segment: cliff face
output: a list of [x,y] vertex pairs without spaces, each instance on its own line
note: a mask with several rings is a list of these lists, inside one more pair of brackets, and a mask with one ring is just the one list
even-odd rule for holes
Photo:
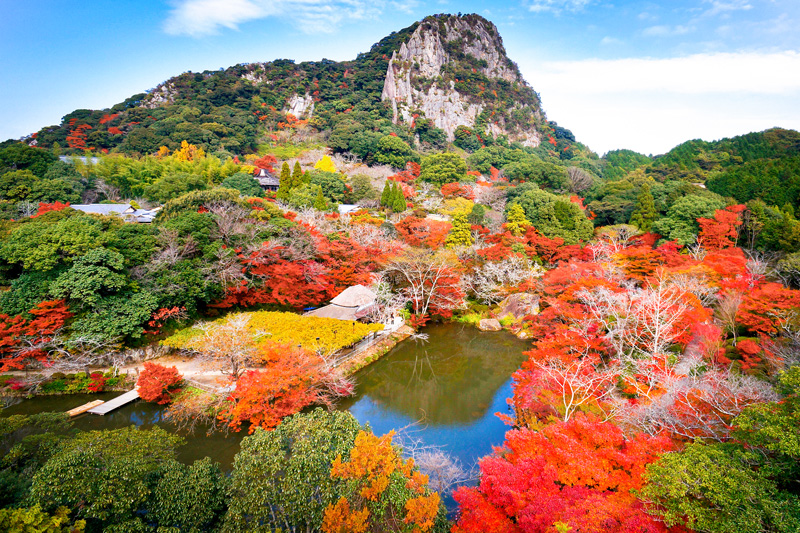
[[[449,141],[453,140],[457,126],[475,127],[495,136],[505,135],[528,146],[537,146],[540,142],[540,134],[533,124],[542,118],[536,95],[522,78],[515,64],[508,59],[500,37],[495,26],[481,17],[472,15],[464,17],[452,16],[430,17],[422,22],[408,39],[392,55],[387,71],[381,98],[392,103],[394,121],[412,122],[419,116],[432,120],[435,126],[444,130]],[[490,85],[508,88],[513,92],[523,92],[534,98],[521,98],[507,102],[499,117],[494,109],[488,116],[481,117],[498,99],[497,88],[491,90]],[[526,124],[512,124],[505,118],[514,112],[530,117]]]

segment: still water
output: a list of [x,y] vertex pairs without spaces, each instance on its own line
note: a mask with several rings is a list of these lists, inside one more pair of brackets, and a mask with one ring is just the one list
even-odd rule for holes
[[[409,339],[399,344],[381,359],[357,374],[357,394],[342,403],[340,408],[349,410],[361,423],[369,423],[374,433],[379,435],[394,430],[427,446],[437,446],[469,466],[502,442],[507,426],[494,415],[499,412],[510,413],[506,401],[511,395],[510,377],[525,358],[522,353],[530,344],[506,332],[481,332],[471,326],[445,324],[426,327],[427,341]],[[173,429],[162,417],[163,409],[154,404],[137,401],[104,416],[82,415],[75,420],[75,427],[80,430],[113,429],[135,424],[146,428],[155,425]],[[179,459],[188,462],[207,456],[221,463],[224,469],[230,468],[246,431],[225,436],[198,434],[186,436],[187,444],[179,449]],[[44,396],[25,401],[2,410],[3,416],[51,411],[65,411],[95,399],[109,400],[120,393],[105,393],[92,395]]]

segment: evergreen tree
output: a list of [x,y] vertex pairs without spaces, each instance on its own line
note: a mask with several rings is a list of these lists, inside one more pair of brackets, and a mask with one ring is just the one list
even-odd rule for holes
[[325,211],[327,208],[327,204],[321,189],[318,189],[315,201],[314,202],[314,208],[320,211]]
[[293,168],[291,176],[291,182],[298,185],[303,182],[303,172],[299,163],[299,161],[296,161]]
[[391,196],[390,182],[387,180],[386,182],[380,198],[380,205],[386,207],[390,207],[390,194]]
[[276,194],[276,198],[280,200],[284,201],[288,198],[292,185],[288,163],[284,162],[282,166],[279,181],[279,188]]
[[655,209],[654,200],[649,185],[644,184],[637,199],[637,203],[630,219],[630,224],[637,226],[641,231],[648,232],[652,227],[653,223],[657,217],[657,213]]
[[470,226],[466,212],[459,212],[453,215],[452,228],[448,235],[446,242],[446,247],[465,246],[469,246],[473,244],[473,238],[470,230]]
[[525,231],[525,227],[530,226],[530,221],[525,217],[525,212],[521,205],[517,204],[513,204],[509,209],[507,216],[506,227],[513,235],[517,236],[521,235]]
[[484,205],[479,204],[475,204],[472,209],[468,216],[468,220],[471,225],[484,225],[485,209]]
[[407,207],[406,202],[401,186],[395,183],[393,197],[392,206],[392,210],[399,213],[405,211]]
[[306,171],[302,173],[301,178],[301,183],[306,184],[307,184],[311,183],[311,179],[312,177],[310,171]]

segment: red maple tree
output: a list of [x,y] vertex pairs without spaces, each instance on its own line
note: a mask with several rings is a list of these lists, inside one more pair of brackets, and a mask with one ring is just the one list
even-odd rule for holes
[[137,380],[137,384],[139,395],[143,400],[156,403],[162,405],[170,403],[175,395],[181,391],[180,386],[183,380],[183,376],[179,372],[175,366],[169,367],[160,364],[147,361],[143,365],[144,367]]

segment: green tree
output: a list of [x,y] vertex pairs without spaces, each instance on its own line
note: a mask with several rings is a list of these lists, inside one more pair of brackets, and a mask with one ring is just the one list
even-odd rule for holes
[[392,198],[391,205],[392,210],[398,213],[405,211],[407,207],[407,204],[401,186],[394,181],[393,190],[391,194]]
[[408,161],[413,161],[417,160],[417,156],[406,142],[399,138],[391,135],[388,135],[381,138],[377,144],[377,150],[374,156],[376,162],[390,165],[396,168],[405,168]]
[[294,180],[290,174],[290,171],[288,163],[284,161],[281,169],[279,181],[279,188],[276,194],[277,199],[284,201],[288,198],[289,192],[292,188]]
[[350,197],[353,204],[363,200],[378,200],[378,193],[373,185],[369,176],[362,174],[357,174],[351,178],[350,183],[352,190]]
[[324,196],[336,203],[343,203],[347,192],[347,189],[344,181],[340,175],[332,172],[328,172],[317,170],[309,171],[310,177],[310,183],[321,187]]
[[39,303],[49,298],[49,287],[63,271],[65,267],[61,267],[44,272],[37,271],[25,272],[11,282],[9,290],[0,292],[0,311],[10,316],[25,315]]
[[124,271],[124,257],[117,252],[104,248],[95,248],[76,260],[70,269],[59,276],[50,286],[50,292],[55,299],[69,299],[71,303],[76,303],[85,308],[95,306],[101,297],[114,293],[126,286],[128,279]]
[[485,207],[480,204],[475,204],[469,214],[468,219],[470,225],[484,225]]
[[197,175],[184,172],[179,172],[166,175],[144,188],[144,196],[150,200],[161,203],[165,203],[193,191],[200,191],[208,189],[209,185],[207,179],[201,175]]
[[317,191],[316,197],[314,201],[314,208],[319,211],[325,211],[327,208],[327,203],[320,187]]
[[734,444],[717,443],[709,445],[691,443],[680,452],[667,453],[657,462],[647,467],[646,484],[641,493],[644,498],[658,504],[649,511],[662,518],[667,525],[684,524],[690,529],[712,533],[736,533],[746,531],[760,531],[788,533],[800,530],[800,506],[797,497],[779,490],[766,472],[751,467],[759,462],[758,454]]
[[454,215],[452,221],[452,227],[446,239],[446,246],[449,247],[468,246],[472,245],[474,241],[470,229],[470,225],[467,218],[467,213],[463,212],[459,212]]
[[72,424],[65,413],[54,413],[46,412],[32,415],[13,415],[0,418],[0,451],[3,455],[3,459],[0,463],[0,507],[9,507],[18,505],[25,500],[28,494],[32,477],[60,448],[63,442],[71,438]]
[[30,494],[30,501],[48,513],[62,506],[72,509],[77,517],[86,520],[90,531],[136,521],[136,513],[145,507],[151,495],[151,480],[167,463],[175,460],[175,447],[182,443],[183,439],[160,428],[141,430],[132,426],[124,429],[82,432],[62,447],[33,477]]
[[653,223],[657,217],[654,201],[649,185],[645,184],[642,187],[638,196],[636,206],[630,218],[630,224],[637,226],[642,232],[648,232],[651,228]]
[[390,197],[392,193],[391,186],[392,182],[388,180],[386,182],[380,198],[380,205],[385,207],[389,207],[390,203]]
[[304,174],[301,168],[299,161],[296,161],[294,165],[293,170],[291,176],[291,188],[297,187],[301,185],[306,182],[304,178]]
[[250,207],[248,203],[240,198],[240,192],[234,189],[214,188],[214,189],[191,192],[167,202],[159,212],[156,222],[161,223],[172,218],[185,211],[196,211],[206,208],[207,205],[222,204],[227,204],[231,206],[237,205],[249,209]]
[[431,182],[440,186],[448,183],[466,180],[467,176],[467,166],[463,159],[458,155],[454,153],[442,153],[428,156],[422,159],[420,178],[425,181]]
[[48,151],[37,148],[31,147],[21,142],[17,142],[0,149],[0,174],[5,169],[28,170],[38,177],[43,177],[50,166],[58,160],[55,156]]
[[151,317],[153,312],[159,308],[160,298],[151,292],[144,291],[132,292],[125,291],[101,298],[91,310],[80,316],[71,324],[72,337],[103,343],[115,344],[125,339],[137,339],[143,335],[143,327]]
[[242,196],[247,197],[263,197],[263,191],[257,180],[252,176],[243,172],[239,172],[222,181],[219,187],[230,189],[234,189],[239,190]]
[[713,218],[715,211],[724,207],[723,201],[710,197],[691,194],[679,198],[670,206],[666,216],[654,222],[651,230],[670,240],[677,240],[680,245],[692,244],[696,239],[699,229],[697,218]]
[[160,478],[153,492],[150,508],[153,518],[158,524],[159,528],[174,528],[178,531],[214,531],[225,509],[225,499],[226,479],[219,466],[207,457],[188,466],[174,461],[168,461],[162,470]]
[[27,220],[17,226],[0,244],[0,257],[9,263],[20,264],[25,270],[48,271],[60,264],[68,264],[92,249],[100,247],[108,242],[110,234],[104,230],[105,223],[100,217],[84,214],[71,210],[50,212],[31,220]]
[[679,452],[667,453],[657,462],[647,467],[646,483],[641,496],[654,503],[649,512],[662,518],[668,526],[681,524],[698,531],[717,533],[730,533],[742,531],[793,532],[800,530],[800,499],[797,494],[796,481],[800,475],[800,367],[795,366],[780,375],[778,390],[784,396],[781,401],[756,404],[745,409],[734,421],[734,441],[723,443],[692,443]]
[[324,201],[324,195],[320,186],[312,184],[304,184],[292,189],[287,199],[287,203],[295,208],[301,208],[314,207],[315,204],[319,195],[322,195]]
[[[540,233],[549,238],[561,237],[566,244],[576,244],[580,241],[588,241],[593,235],[594,227],[579,206],[565,197],[556,195],[539,189],[530,189],[513,201],[522,207],[526,217],[530,222]],[[513,205],[506,208],[508,214],[510,210]]]
[[327,411],[318,408],[308,414],[298,414],[285,418],[272,432],[257,428],[254,434],[243,439],[240,452],[236,455],[228,493],[228,510],[223,531],[267,531],[273,528],[314,531],[319,529],[325,508],[339,499],[340,483],[330,477],[331,467],[337,456],[347,456],[361,427],[349,412]]
[[40,180],[29,170],[13,170],[0,175],[0,198],[13,201],[20,201],[28,199],[35,185]]

